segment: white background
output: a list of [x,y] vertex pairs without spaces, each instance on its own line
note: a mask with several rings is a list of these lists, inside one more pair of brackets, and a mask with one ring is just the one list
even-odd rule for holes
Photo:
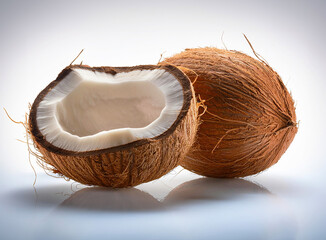
[[4,111],[0,112],[0,213],[0,239],[88,239],[93,238],[132,239],[214,239],[218,237],[230,239],[321,239],[326,237],[325,182],[325,108],[326,96],[325,66],[326,6],[324,1],[200,1],[0,1],[0,103],[15,120],[24,120],[24,114],[37,95],[84,48],[83,53],[78,60],[91,66],[128,66],[144,64],[156,64],[162,55],[168,57],[186,48],[212,46],[223,48],[221,37],[224,33],[223,39],[227,48],[241,51],[253,55],[242,34],[246,34],[255,48],[282,77],[296,102],[299,131],[291,146],[276,165],[258,175],[239,180],[223,180],[203,179],[179,167],[161,179],[137,186],[141,191],[134,189],[120,191],[88,189],[72,194],[83,186],[45,175],[32,158],[32,162],[38,173],[35,196],[33,188],[34,175],[28,160],[27,146],[15,139],[24,139],[24,129],[7,118]]

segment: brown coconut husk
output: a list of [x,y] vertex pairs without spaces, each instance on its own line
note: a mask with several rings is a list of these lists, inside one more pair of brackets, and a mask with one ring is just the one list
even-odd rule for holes
[[[57,79],[48,85],[39,95],[34,102],[29,115],[28,132],[33,141],[35,148],[40,154],[37,158],[42,164],[41,165],[53,172],[86,185],[94,185],[110,187],[126,187],[133,186],[156,179],[164,175],[176,167],[185,156],[194,141],[197,129],[197,108],[198,108],[191,83],[186,75],[176,67],[170,65],[156,66],[151,65],[131,67],[107,67],[91,68],[87,66],[76,65],[67,67],[58,75]],[[144,69],[151,70],[159,68],[167,71],[174,75],[182,85],[184,93],[184,103],[181,111],[173,125],[165,132],[154,138],[140,140],[120,146],[85,152],[74,152],[58,148],[47,141],[38,128],[36,118],[36,112],[39,104],[49,91],[65,77],[73,68],[84,68],[114,74],[118,73]]]
[[196,94],[205,102],[206,108],[202,115],[196,143],[194,147],[181,164],[185,168],[199,174],[212,177],[242,177],[258,173],[275,164],[290,145],[297,131],[295,108],[293,99],[278,74],[263,60],[257,60],[242,53],[235,51],[222,50],[211,47],[189,49],[164,60],[163,63],[168,63],[179,67],[193,81]]

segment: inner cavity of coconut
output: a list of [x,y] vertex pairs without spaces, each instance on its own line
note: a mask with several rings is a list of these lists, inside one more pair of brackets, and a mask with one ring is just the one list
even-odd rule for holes
[[74,68],[70,73],[48,92],[38,106],[36,118],[39,129],[48,142],[57,147],[67,150],[81,152],[109,148],[129,143],[137,140],[159,136],[170,128],[177,118],[183,106],[183,93],[181,84],[172,74],[162,69],[148,70],[136,70],[129,72],[118,73],[114,75],[102,72],[79,68]]
[[61,101],[57,103],[55,116],[63,130],[75,135],[82,137],[92,135],[104,131],[123,128],[144,128],[158,118],[165,105],[165,100],[162,91],[149,81],[126,82],[119,84],[113,84],[84,81],[66,97]]

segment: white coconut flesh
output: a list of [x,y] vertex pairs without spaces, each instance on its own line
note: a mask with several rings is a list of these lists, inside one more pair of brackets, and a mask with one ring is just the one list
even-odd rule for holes
[[71,151],[82,152],[108,148],[122,145],[142,139],[153,138],[162,134],[172,126],[180,113],[184,100],[182,86],[175,76],[163,69],[147,70],[135,70],[128,72],[118,73],[114,75],[107,73],[79,68],[75,68],[54,87],[45,96],[37,108],[36,119],[39,130],[48,142],[59,148]]

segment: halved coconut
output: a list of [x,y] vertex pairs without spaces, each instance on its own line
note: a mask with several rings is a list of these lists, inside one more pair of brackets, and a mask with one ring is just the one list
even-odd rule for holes
[[58,76],[56,80],[49,84],[38,96],[32,106],[29,119],[30,133],[37,148],[43,156],[44,161],[54,167],[55,171],[69,178],[84,184],[118,187],[132,186],[158,178],[162,176],[178,165],[179,161],[184,157],[194,140],[197,128],[197,107],[192,86],[187,76],[178,69],[170,65],[156,66],[151,65],[131,67],[92,67],[78,65],[65,68]]

